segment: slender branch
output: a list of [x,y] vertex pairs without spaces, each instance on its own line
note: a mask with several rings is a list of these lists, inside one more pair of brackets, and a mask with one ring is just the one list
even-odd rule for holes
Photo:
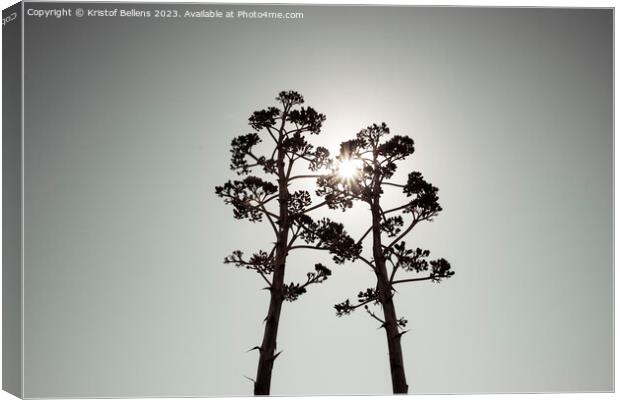
[[268,216],[270,216],[276,219],[279,219],[279,216],[271,212],[265,208],[264,203],[259,203],[259,205],[256,205],[246,204],[247,207],[258,209],[263,212]]
[[369,159],[359,156],[360,157],[356,157],[356,159],[360,159],[365,166],[374,167],[373,161],[370,159]]
[[288,135],[295,133],[302,133],[308,129],[303,126],[301,128],[297,122],[292,123],[295,127],[295,129],[289,130],[291,131],[287,130],[286,129],[285,134]]
[[287,246],[287,247],[289,250],[294,243],[298,237],[301,229],[299,226],[298,228],[293,235]]
[[304,210],[304,213],[307,213],[314,210],[319,208],[323,206],[329,202],[326,201],[324,201],[314,206]]
[[296,153],[298,152],[289,151],[289,153],[298,157],[297,159],[304,159],[305,161],[312,162],[312,159],[311,159],[306,156],[308,154]]
[[374,270],[375,270],[375,266],[369,261],[361,255],[357,257],[368,265]]
[[253,159],[258,162],[259,160],[259,158],[254,155],[251,151],[248,151],[247,154],[248,155]]
[[371,302],[379,300],[376,298],[370,298],[354,306],[350,306],[351,310],[353,310],[365,305]]
[[355,152],[355,157],[350,157],[353,158],[368,161],[372,161],[372,160],[368,158],[364,158],[363,156],[367,154],[371,154],[373,153],[372,150],[359,151],[359,150]]
[[366,307],[365,309],[370,316],[382,324],[382,328],[385,324],[385,321],[376,316],[376,314],[372,312]]
[[271,250],[269,254],[269,257],[273,257],[275,252],[277,248],[277,243],[273,243],[272,249]]
[[406,187],[404,185],[388,182],[382,182],[383,185],[388,185],[397,187],[402,188]]
[[389,164],[387,163],[403,160],[407,157],[405,156],[399,155],[401,156],[395,156],[383,158],[385,159],[380,162],[380,165]]
[[[264,207],[265,203],[266,202],[262,201],[256,199],[251,198],[246,200],[244,203],[244,206],[249,208],[256,209],[276,219],[279,219],[279,216],[271,212]],[[239,201],[240,199],[237,197],[230,195],[223,195],[222,197],[226,199],[230,199]],[[258,204],[257,205],[253,205],[249,202],[254,201]]]
[[393,282],[393,280],[398,269],[398,266],[392,261],[391,257],[385,259],[388,260],[392,266],[393,267],[389,280],[389,282]]
[[290,174],[291,176],[293,166],[295,161],[292,156],[290,157],[288,155],[288,152],[286,157],[289,157],[289,161],[289,162],[286,174],[286,178],[287,182],[290,181]]
[[[421,281],[430,280],[437,277],[430,276],[426,276],[428,277],[419,278],[415,278],[392,281],[391,283],[394,284],[392,285],[397,284],[409,282],[414,282]],[[438,276],[441,277],[445,277],[443,276]]]
[[386,211],[383,211],[384,214],[387,214],[392,212],[399,211],[399,210],[407,208],[409,205],[410,204],[405,204],[405,205],[398,207],[390,209]]
[[[321,275],[316,275],[311,278],[309,276],[307,280],[302,286],[301,284],[300,289],[304,289],[308,286],[312,284],[314,284],[318,282],[320,283],[322,281],[317,281],[317,278]],[[325,277],[324,274],[323,277]]]
[[272,283],[259,268],[255,269],[265,281],[269,286],[270,288],[274,285]]
[[[273,160],[274,160],[274,158],[280,146],[278,145],[276,146],[275,146],[273,151],[272,152],[270,159]],[[277,140],[276,143],[278,143]],[[275,136],[274,139],[275,141]]]
[[310,178],[319,178],[322,176],[320,175],[298,175],[296,176],[290,177],[289,180],[290,181],[297,179]]
[[[272,282],[265,276],[271,273],[268,271],[264,271],[260,263],[253,263],[249,261],[244,260],[241,255],[236,256],[234,255],[229,258],[228,256],[224,263],[234,263],[237,267],[244,266],[249,269],[256,271],[269,286],[271,289],[273,286]],[[273,248],[268,258],[271,258],[273,254],[275,247]]]
[[401,240],[416,226],[419,221],[415,216],[408,228],[404,231],[395,239],[386,247],[390,248]]
[[254,164],[247,164],[245,167],[249,169],[257,166],[261,166],[263,164],[256,163],[252,163]]
[[289,105],[285,105],[281,115],[280,118],[281,122],[280,127],[278,130],[278,137],[277,146],[278,150],[281,150],[282,141],[286,135],[286,132],[284,128],[286,123],[286,117],[290,109]]
[[332,187],[330,188],[332,192],[337,194],[338,195],[346,198],[348,197],[352,199],[355,199],[362,200],[361,196],[357,195],[353,195],[350,191],[342,190],[341,190],[336,187]]
[[289,247],[289,250],[300,249],[307,249],[324,250],[329,250],[329,249],[316,246],[304,245],[295,245],[297,246],[293,246]]
[[279,194],[276,194],[272,196],[264,199],[262,201],[263,205],[265,205],[271,201],[277,198],[278,198]]
[[359,240],[355,243],[359,245],[372,230],[372,226],[370,227],[369,227]]
[[[269,134],[272,138],[277,145],[279,143],[275,136],[272,132],[270,127],[268,125],[266,128]],[[273,154],[272,157],[273,159]]]
[[261,207],[269,222],[276,236],[278,235],[278,231],[275,223],[272,218],[270,214],[266,209],[263,202],[262,207]]

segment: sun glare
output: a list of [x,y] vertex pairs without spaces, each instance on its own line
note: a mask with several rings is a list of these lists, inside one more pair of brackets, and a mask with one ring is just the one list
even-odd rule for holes
[[349,180],[353,179],[359,172],[362,166],[361,160],[351,159],[343,159],[338,164],[338,174],[342,179]]

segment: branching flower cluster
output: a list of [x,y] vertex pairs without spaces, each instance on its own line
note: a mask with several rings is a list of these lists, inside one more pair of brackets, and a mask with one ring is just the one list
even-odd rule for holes
[[[343,264],[346,260],[353,261],[358,257],[362,249],[360,244],[355,242],[346,232],[343,224],[334,222],[326,218],[316,221],[306,215],[298,215],[295,219],[295,223],[299,228],[299,238],[309,245],[312,245],[311,248],[326,250],[332,254],[333,261],[337,264]],[[299,246],[291,246],[291,249],[308,247],[303,245]]]
[[293,301],[297,300],[300,295],[306,293],[306,287],[313,284],[319,284],[324,282],[331,274],[331,270],[319,263],[315,265],[315,272],[308,272],[306,282],[302,284],[300,283],[291,283],[285,286],[285,292],[284,296],[285,300],[289,301]]
[[277,192],[277,186],[272,183],[255,176],[248,176],[242,180],[228,181],[222,186],[216,187],[216,194],[224,199],[224,202],[233,206],[233,214],[236,219],[248,219],[252,222],[261,222],[263,215],[269,214],[265,207],[267,203],[276,198],[275,196],[269,197]]

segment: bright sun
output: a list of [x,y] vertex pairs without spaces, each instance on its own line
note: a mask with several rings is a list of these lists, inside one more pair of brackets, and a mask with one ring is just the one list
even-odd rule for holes
[[354,178],[359,172],[361,168],[362,164],[361,160],[353,159],[343,159],[338,164],[338,174],[342,179],[350,180]]

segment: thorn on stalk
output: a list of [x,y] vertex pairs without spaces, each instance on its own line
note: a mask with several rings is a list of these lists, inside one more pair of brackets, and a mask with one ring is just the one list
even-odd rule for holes
[[280,351],[274,355],[271,360],[271,361],[275,361],[275,359],[283,352],[281,351]]
[[406,331],[399,332],[396,336],[400,338],[401,337],[406,333],[410,331],[411,330],[404,330]]
[[260,346],[256,346],[246,351],[247,352],[245,353],[250,352],[254,350],[259,350],[259,352],[262,352],[262,348]]
[[253,379],[245,375],[244,376],[244,377],[255,384],[256,384],[256,381]]

